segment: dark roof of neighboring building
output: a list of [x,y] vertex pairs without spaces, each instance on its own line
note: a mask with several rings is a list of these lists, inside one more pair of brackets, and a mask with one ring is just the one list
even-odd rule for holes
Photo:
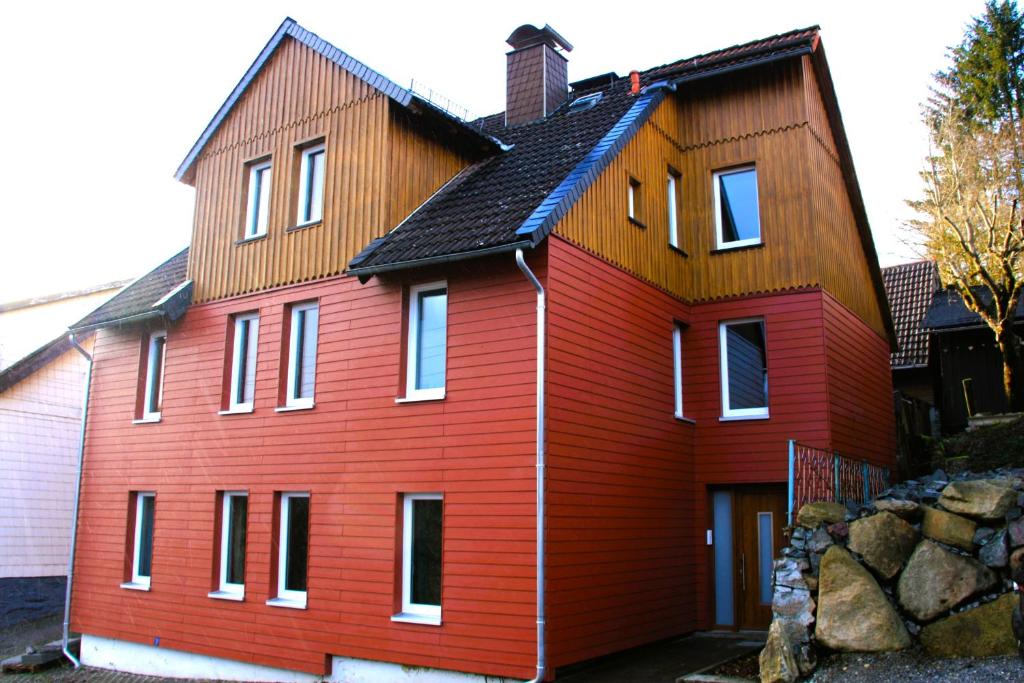
[[932,300],[932,293],[941,288],[936,264],[931,261],[919,261],[882,268],[882,272],[886,293],[896,330],[898,349],[891,354],[891,368],[919,367],[928,365],[929,352],[928,333],[921,326]]
[[206,127],[176,171],[175,177],[179,180],[188,181],[193,164],[234,107],[285,38],[289,37],[303,44],[382,93],[412,113],[423,117],[431,127],[444,129],[452,136],[470,139],[470,143],[487,152],[492,152],[501,147],[499,142],[482,134],[480,130],[469,125],[457,117],[450,114],[414,92],[398,85],[315,34],[302,27],[292,18],[287,16]]
[[72,348],[70,341],[67,334],[62,334],[34,351],[0,372],[0,393],[8,390]]
[[[694,80],[801,54],[810,54],[817,42],[818,27],[810,27],[657,67],[640,74],[641,85],[647,88],[638,96],[631,95],[629,77],[613,80],[609,73],[606,87],[574,92],[569,101],[548,117],[517,127],[505,128],[503,112],[481,120],[484,131],[512,148],[466,168],[395,229],[369,245],[349,263],[349,272],[363,277],[380,272],[537,245],[635,133],[664,97],[666,89],[657,87],[661,83]],[[569,112],[571,99],[603,91],[599,104],[585,111]]]
[[189,249],[186,248],[137,280],[72,326],[71,330],[80,331],[143,321],[149,319],[165,318],[173,320],[180,316],[191,300],[191,281],[187,281],[187,268]]
[[[954,329],[985,327],[985,323],[977,314],[967,308],[959,292],[952,288],[947,288],[934,292],[929,309],[922,325],[926,329],[939,332],[956,330]],[[991,292],[988,288],[982,285],[971,287],[972,294],[985,306],[990,305],[993,299]],[[1018,302],[1015,320],[1024,320],[1024,296]]]

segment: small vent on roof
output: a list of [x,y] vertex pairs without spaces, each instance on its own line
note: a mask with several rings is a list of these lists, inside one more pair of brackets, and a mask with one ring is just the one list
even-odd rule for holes
[[568,113],[573,113],[590,109],[597,105],[604,93],[599,92],[597,93],[578,98],[569,105]]

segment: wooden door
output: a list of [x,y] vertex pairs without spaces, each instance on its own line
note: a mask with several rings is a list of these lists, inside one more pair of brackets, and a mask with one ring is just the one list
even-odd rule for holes
[[734,490],[733,500],[734,555],[735,580],[734,587],[737,626],[741,629],[767,629],[771,621],[772,575],[771,568],[774,559],[784,546],[782,531],[785,524],[786,506],[786,493],[784,487],[776,486],[740,487]]

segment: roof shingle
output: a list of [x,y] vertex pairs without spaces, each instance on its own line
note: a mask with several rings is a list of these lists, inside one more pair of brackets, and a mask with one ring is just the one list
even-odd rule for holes
[[932,300],[932,294],[941,287],[936,266],[932,261],[920,261],[882,268],[882,273],[886,292],[896,330],[898,349],[891,354],[891,365],[894,369],[927,365],[929,353],[928,332],[921,326]]

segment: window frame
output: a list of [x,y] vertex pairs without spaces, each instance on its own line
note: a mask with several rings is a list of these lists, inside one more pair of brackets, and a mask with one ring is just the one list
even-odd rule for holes
[[[271,205],[273,177],[272,158],[268,157],[246,164],[247,172],[246,211],[242,237],[242,241],[257,239],[265,236],[268,232]],[[266,179],[261,175],[264,170],[268,172]]]
[[[151,589],[152,570],[155,530],[155,491],[139,491],[134,493],[134,520],[132,534],[132,552],[130,581],[121,584],[122,588],[147,591]],[[153,501],[149,541],[150,555],[149,559],[150,569],[150,575],[143,575],[139,573],[141,559],[143,518],[145,502],[148,498]]]
[[682,339],[683,327],[679,322],[673,324],[672,338],[673,360],[674,411],[674,416],[678,419],[685,419],[684,414],[683,376],[682,369]]
[[669,246],[681,252],[679,229],[679,211],[681,203],[680,198],[682,175],[670,166],[666,174],[666,205],[668,240]]
[[[448,342],[447,329],[448,299],[450,292],[446,281],[434,281],[409,287],[409,310],[407,322],[408,326],[406,349],[405,397],[398,402],[445,399],[448,367],[447,360]],[[422,294],[444,289],[445,294],[445,337],[444,342],[445,364],[444,381],[440,387],[436,387],[421,389],[416,386],[417,378],[420,334],[419,325],[420,299]]]
[[[256,375],[258,356],[259,328],[259,312],[254,312],[232,315],[232,333],[231,362],[228,386],[228,409],[221,413],[237,413],[250,412],[254,411]],[[245,375],[247,374],[250,361],[248,357],[249,345],[251,343],[252,355],[251,361],[254,376],[252,397],[251,401],[239,401],[239,391],[244,393]],[[244,367],[241,359],[242,325],[247,320],[250,324],[250,332],[251,340],[246,340],[246,359]]]
[[[326,179],[326,142],[321,140],[300,148],[299,180],[295,223],[295,227],[303,227],[322,222],[325,199]],[[313,196],[314,190],[310,182],[310,159],[318,154],[322,154],[322,170],[320,178],[320,203],[318,209],[319,216],[313,217]]]
[[[715,226],[715,242],[717,250],[726,250],[759,245],[763,244],[763,237],[760,210],[759,176],[755,162],[714,171],[712,175],[713,197],[713,210]],[[754,175],[754,199],[756,203],[756,210],[758,233],[757,237],[726,242],[724,239],[723,228],[721,220],[721,189],[720,177],[752,171]]]
[[266,604],[274,606],[302,609],[307,608],[308,582],[309,578],[308,551],[308,544],[309,532],[307,526],[306,591],[298,591],[286,589],[289,533],[289,519],[291,512],[289,501],[293,499],[311,499],[310,492],[281,492],[279,495],[277,572],[276,593]]
[[[761,316],[719,321],[719,354],[722,410],[720,420],[768,419],[770,417],[769,408],[770,403],[768,391],[768,374],[767,323],[765,318]],[[765,370],[765,405],[761,407],[732,409],[729,402],[728,352],[727,328],[730,326],[751,323],[761,323],[764,342]]]
[[[142,400],[142,409],[140,422],[155,422],[161,420],[164,378],[166,362],[167,330],[158,330],[149,334],[147,343],[146,362],[146,371],[144,389]],[[163,340],[158,358],[154,351],[154,345],[159,338]],[[156,410],[152,410],[153,406],[152,402],[154,389],[157,395]],[[155,365],[158,359],[158,372]]]
[[431,625],[441,625],[442,606],[417,603],[412,602],[413,549],[414,501],[421,500],[440,500],[442,505],[441,524],[442,528],[441,551],[442,592],[443,590],[443,542],[444,494],[440,492],[427,492],[423,493],[403,493],[401,594],[401,613],[394,616],[393,621],[406,621]]
[[247,532],[243,551],[243,582],[239,584],[229,582],[227,578],[228,560],[231,545],[230,540],[231,522],[232,518],[231,513],[232,501],[241,498],[246,500],[247,509],[246,520],[246,528],[248,524],[248,491],[223,491],[221,498],[221,522],[219,530],[219,545],[220,549],[218,573],[218,587],[216,591],[210,593],[209,597],[238,600],[243,600],[245,593],[245,556],[247,552],[248,538]]
[[[290,305],[290,318],[286,384],[285,407],[295,409],[313,408],[315,403],[316,367],[317,361],[319,330],[319,300]],[[317,322],[312,339],[313,348],[313,394],[308,397],[296,396],[297,391],[301,391],[301,359],[303,350],[309,342],[305,337],[305,333],[298,321],[302,313],[307,313],[311,310],[317,310]]]
[[627,185],[627,218],[635,225],[639,227],[646,227],[642,219],[643,197],[642,186],[642,182],[633,175],[629,175]]

